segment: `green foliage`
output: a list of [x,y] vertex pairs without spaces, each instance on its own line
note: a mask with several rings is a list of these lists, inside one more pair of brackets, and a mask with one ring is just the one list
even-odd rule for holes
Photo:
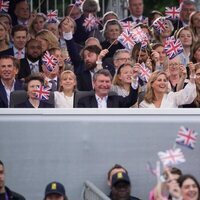
[[144,11],[145,15],[147,15],[153,10],[157,10],[161,12],[164,12],[165,11],[165,7],[179,6],[177,5],[179,5],[178,0],[149,0],[151,1],[147,0],[144,0],[144,6],[145,10]]

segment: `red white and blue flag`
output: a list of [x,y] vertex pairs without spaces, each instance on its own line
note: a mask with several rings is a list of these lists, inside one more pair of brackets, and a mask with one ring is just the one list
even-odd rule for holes
[[169,59],[173,59],[174,58],[178,55],[183,52],[183,47],[181,41],[178,39],[174,41],[172,40],[167,42],[165,45],[164,49]]
[[167,25],[165,17],[160,17],[154,21],[152,25],[155,30],[159,33],[161,33],[165,31],[167,27]]
[[178,19],[180,15],[180,8],[172,7],[171,8],[167,7],[164,9],[166,9],[165,12],[165,16],[166,14],[167,18],[172,19]]
[[49,22],[57,22],[58,20],[58,10],[53,10],[55,11],[50,10],[48,11],[47,12],[47,17]]
[[37,99],[42,100],[48,100],[50,95],[50,90],[49,92],[50,88],[48,87],[49,88],[46,87],[45,89],[45,87],[41,85],[41,86],[37,88],[39,89],[34,90],[35,96]]
[[48,71],[51,72],[57,67],[58,63],[59,63],[57,58],[53,55],[49,55],[51,54],[47,51],[46,52],[42,58],[42,61]]
[[183,145],[191,149],[194,149],[196,141],[197,141],[197,137],[198,133],[193,130],[190,129],[183,126],[182,125],[179,129],[176,140],[176,143]]
[[98,21],[95,16],[92,15],[92,14],[88,14],[90,15],[86,18],[85,19],[83,25],[87,31],[90,31],[96,29],[98,26]]
[[182,149],[176,148],[178,149],[172,149],[168,150],[165,152],[158,152],[158,156],[162,162],[164,166],[172,166],[182,163],[186,161],[184,155],[181,150]]
[[120,35],[117,40],[127,49],[130,50],[133,48],[136,43],[135,43],[131,34],[127,31],[123,31]]
[[143,81],[148,82],[150,75],[151,77],[151,72],[149,68],[144,65],[146,64],[142,63],[140,65],[140,71],[139,76]]
[[9,8],[9,3],[11,2],[7,1],[0,0],[0,12],[2,12],[2,11],[7,13]]
[[131,29],[135,29],[134,28],[136,24],[137,23],[130,21],[126,21],[128,22],[121,22],[121,25],[123,29],[123,31],[127,31],[130,32],[133,30]]

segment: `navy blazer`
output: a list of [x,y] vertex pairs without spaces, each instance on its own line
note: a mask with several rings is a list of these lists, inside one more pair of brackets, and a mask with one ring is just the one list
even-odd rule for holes
[[[0,79],[0,108],[8,108],[8,101],[6,91]],[[23,82],[19,80],[16,80],[14,87],[14,90],[22,90],[23,88]]]
[[[116,95],[112,95],[108,96],[107,103],[107,108],[120,108],[122,107],[126,108],[130,107],[134,104],[136,103],[138,95],[138,90],[136,89],[131,88],[129,95],[126,97],[124,97]],[[81,108],[98,108],[98,104],[95,95],[91,95],[80,99],[78,103],[78,107]]]
[[[18,79],[25,78],[27,78],[30,74],[31,76],[31,69],[28,61],[27,58],[22,58],[24,59],[20,59],[20,67],[18,75]],[[42,62],[43,61],[39,60],[39,71],[42,72]]]
[[[15,106],[15,108],[35,108],[33,106],[28,99],[26,101]],[[40,101],[39,107],[37,108],[54,108],[54,105],[50,104],[45,101]]]
[[10,48],[0,52],[0,56],[5,55],[9,55],[14,56],[14,52],[13,47]]

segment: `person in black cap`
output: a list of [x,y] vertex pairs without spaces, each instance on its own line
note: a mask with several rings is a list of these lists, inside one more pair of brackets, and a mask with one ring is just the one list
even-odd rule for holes
[[21,195],[15,192],[10,190],[6,185],[5,187],[5,170],[3,162],[0,159],[0,200],[25,200],[25,198]]
[[111,194],[110,197],[113,200],[141,200],[136,197],[131,196],[131,183],[128,174],[123,172],[118,172],[112,176]]
[[45,192],[45,196],[44,200],[68,200],[68,199],[66,195],[64,186],[62,184],[58,182],[53,182],[49,183],[46,187]]

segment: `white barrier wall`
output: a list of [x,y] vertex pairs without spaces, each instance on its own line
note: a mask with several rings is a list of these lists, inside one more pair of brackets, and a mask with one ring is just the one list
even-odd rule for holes
[[[146,200],[149,192],[156,182],[156,178],[146,170],[146,164],[149,160],[154,166],[158,159],[157,152],[166,150],[172,148],[175,140],[178,129],[182,125],[193,129],[200,133],[200,111],[197,109],[192,110],[188,109],[155,110],[147,109],[111,109],[105,110],[91,109],[93,110],[81,109],[62,110],[58,109],[47,110],[17,109],[0,109],[0,159],[4,162],[6,169],[6,182],[9,187],[22,194],[29,200],[42,200],[46,184],[54,180],[62,182],[65,185],[69,200],[77,200],[81,198],[82,185],[85,180],[89,180],[106,193],[110,193],[106,183],[106,176],[108,169],[117,163],[126,167],[129,172],[132,183],[132,194]],[[195,149],[191,150],[180,146],[186,157],[186,163],[179,165],[183,172],[194,174],[200,182],[200,160],[199,156],[200,150],[200,135]]]

